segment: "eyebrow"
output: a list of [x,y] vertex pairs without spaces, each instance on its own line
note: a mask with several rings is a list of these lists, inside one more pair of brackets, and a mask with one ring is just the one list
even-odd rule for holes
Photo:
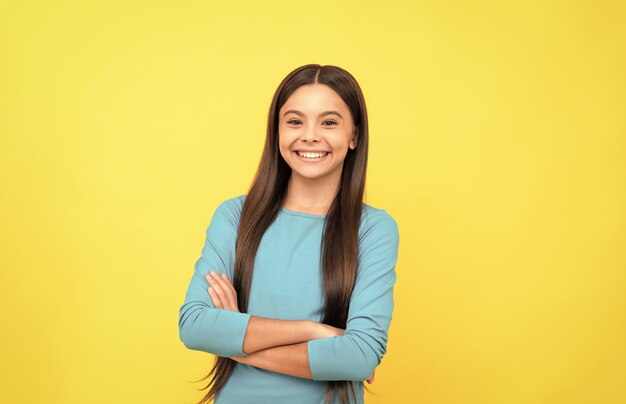
[[[342,115],[338,112],[333,110],[328,110],[330,111],[325,111],[319,114],[318,117],[330,114],[334,114],[339,116],[339,117],[343,119]],[[304,115],[301,111],[290,109],[291,110],[287,110],[283,115],[283,117],[289,113],[294,113],[300,116],[303,116],[304,118]]]

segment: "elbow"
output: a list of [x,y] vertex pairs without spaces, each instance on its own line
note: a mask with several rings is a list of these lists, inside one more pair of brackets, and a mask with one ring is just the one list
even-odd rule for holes
[[200,351],[215,354],[215,353],[211,351],[216,351],[206,347],[206,344],[201,344],[199,340],[192,335],[185,333],[180,332],[180,338],[184,346],[188,349],[196,351]]
[[186,328],[179,329],[179,337],[183,344],[186,348],[191,350],[203,352],[211,354],[218,356],[235,356],[232,353],[219,347],[215,344],[208,340],[204,340],[196,333]]
[[185,328],[179,328],[179,337],[183,344],[187,349],[196,350],[198,350],[198,347],[195,340],[194,340],[193,336],[188,333]]
[[365,353],[361,351],[357,352],[354,352],[353,356],[348,361],[344,362],[345,366],[338,368],[336,373],[324,378],[323,380],[339,380],[360,381],[364,381],[368,379],[374,371],[379,363],[373,353]]
[[179,338],[187,349],[198,350],[199,348],[197,341],[190,329],[190,328],[186,322],[187,319],[183,312],[179,316],[179,325],[178,323]]
[[189,338],[181,333],[180,334],[180,339],[183,343],[183,344],[187,349],[196,350],[197,350],[197,347],[191,343]]
[[380,362],[377,356],[373,353],[363,353],[357,362],[359,365],[351,367],[350,375],[347,375],[349,380],[356,381],[364,381],[368,379],[373,373]]
[[354,354],[355,364],[349,368],[351,369],[350,380],[359,381],[367,380],[372,374],[381,362],[386,350],[385,344],[378,341],[366,335],[362,335],[359,333],[355,333],[355,339],[359,341],[358,348]]
[[204,318],[206,315],[206,309],[199,305],[184,305],[179,312],[179,319],[178,324],[179,338],[187,349],[206,352],[210,353],[212,347],[209,346],[211,341],[206,332],[202,331],[204,327]]

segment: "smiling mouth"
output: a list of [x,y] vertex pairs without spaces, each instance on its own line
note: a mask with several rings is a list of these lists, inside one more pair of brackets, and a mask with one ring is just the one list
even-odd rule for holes
[[318,152],[304,152],[297,150],[299,151],[295,151],[295,154],[299,157],[303,159],[312,160],[317,160],[325,158],[326,156],[330,154],[331,153],[326,151]]

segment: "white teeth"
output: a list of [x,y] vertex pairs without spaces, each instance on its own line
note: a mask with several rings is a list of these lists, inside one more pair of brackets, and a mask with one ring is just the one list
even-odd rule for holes
[[309,158],[319,158],[324,157],[329,153],[327,152],[318,153],[302,152],[298,151],[297,154],[302,157]]

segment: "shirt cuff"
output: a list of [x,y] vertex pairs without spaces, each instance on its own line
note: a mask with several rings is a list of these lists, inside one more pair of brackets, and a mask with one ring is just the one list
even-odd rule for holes
[[234,351],[236,354],[231,356],[247,356],[247,354],[243,352],[243,346],[248,324],[252,315],[248,313],[242,313],[224,309],[218,309],[219,322],[218,320],[217,323],[226,325],[226,328],[221,335],[225,344],[229,346],[224,348]]
[[310,368],[312,379],[317,381],[326,380],[332,380],[333,375],[331,374],[335,364],[332,360],[332,358],[324,357],[323,353],[332,353],[334,350],[334,345],[332,344],[332,340],[337,337],[329,337],[325,338],[315,339],[308,341],[307,349]]

